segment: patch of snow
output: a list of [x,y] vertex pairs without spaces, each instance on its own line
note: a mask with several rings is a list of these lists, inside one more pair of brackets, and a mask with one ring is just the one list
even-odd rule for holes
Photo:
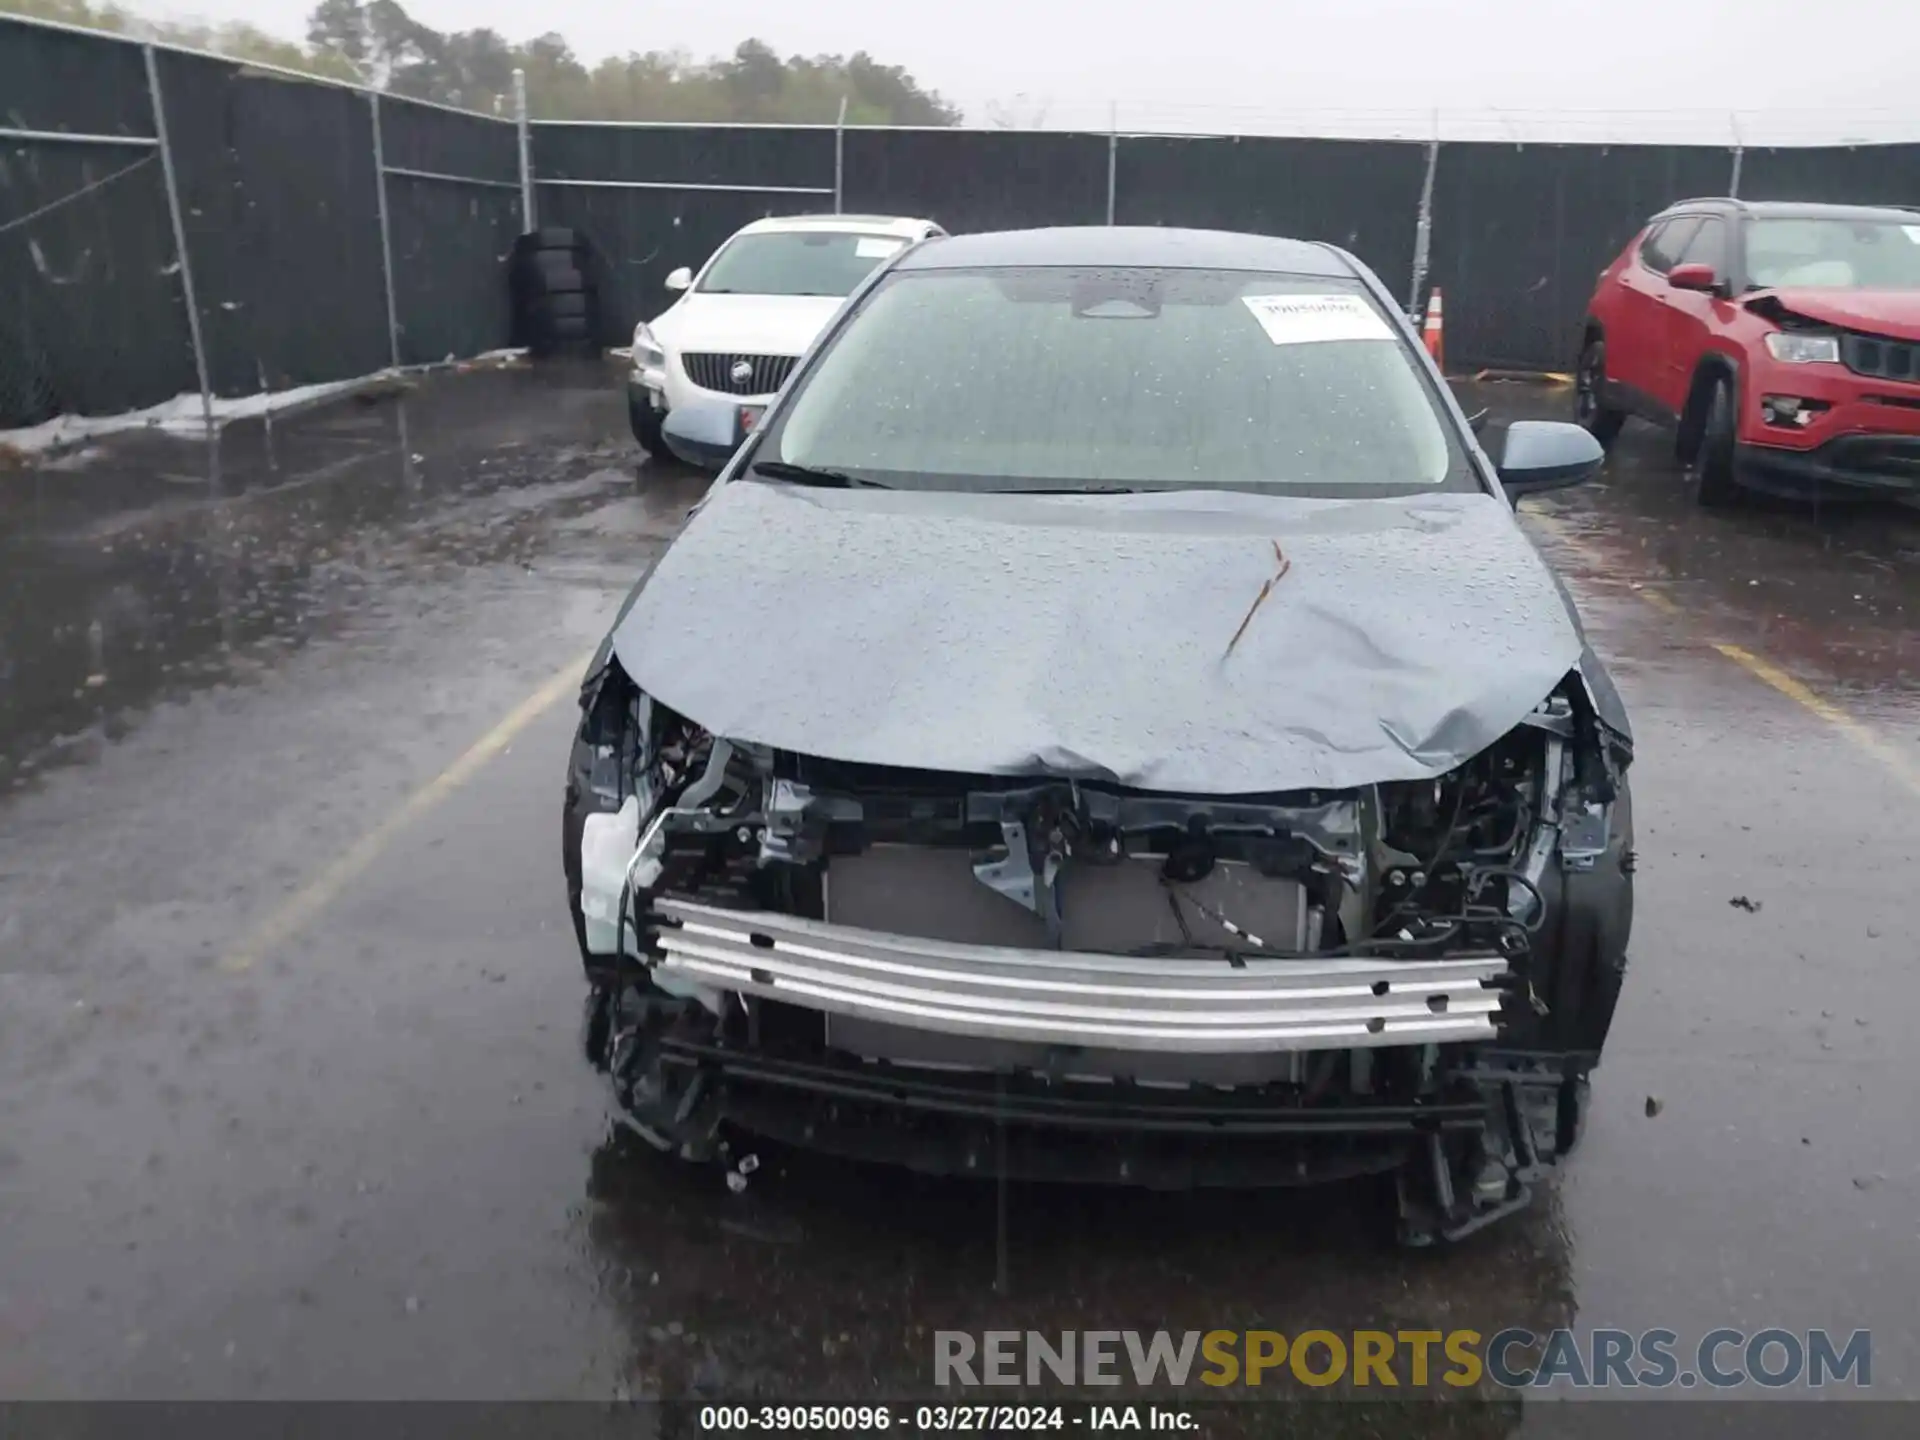
[[[95,438],[133,430],[154,429],[173,435],[200,437],[206,434],[207,412],[198,393],[185,393],[145,409],[105,417],[63,415],[34,426],[0,431],[0,448],[28,455],[46,454]],[[233,398],[214,397],[209,405],[215,429],[228,423],[302,407],[354,391],[392,374],[382,371],[376,375]]]
[[[203,437],[207,429],[200,395],[185,393],[145,409],[103,417],[61,415],[35,426],[0,431],[0,452],[47,457],[100,437],[130,431],[150,429],[191,438]],[[482,363],[504,364],[520,360],[528,353],[523,347],[488,351],[467,359],[392,368],[347,380],[327,382],[233,398],[214,397],[210,408],[215,430],[234,421],[299,409],[399,378],[404,375]]]

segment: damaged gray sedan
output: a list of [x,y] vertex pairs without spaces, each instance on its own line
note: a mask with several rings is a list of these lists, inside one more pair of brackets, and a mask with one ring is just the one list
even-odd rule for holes
[[[1405,1242],[1454,1239],[1516,1209],[1575,1142],[1624,973],[1633,893],[1629,723],[1562,587],[1514,521],[1515,496],[1577,482],[1600,464],[1597,444],[1572,426],[1515,422],[1493,464],[1380,282],[1349,254],[1323,245],[1209,232],[1098,227],[932,239],[898,254],[857,291],[625,607],[586,677],[565,799],[564,865],[590,992],[584,1041],[632,1127],[663,1151],[740,1168],[763,1139],[943,1173],[1173,1186],[1298,1184],[1371,1174],[1393,1177]],[[677,411],[666,439],[697,452],[706,419]]]

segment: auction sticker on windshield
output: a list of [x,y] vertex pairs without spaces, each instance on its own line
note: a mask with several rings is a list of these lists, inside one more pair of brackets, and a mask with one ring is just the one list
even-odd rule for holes
[[885,237],[860,237],[856,240],[855,251],[857,258],[886,258],[902,248],[905,242],[897,239]]
[[1343,294],[1272,294],[1240,297],[1275,345],[1362,340],[1389,340],[1394,337],[1385,319],[1359,296]]

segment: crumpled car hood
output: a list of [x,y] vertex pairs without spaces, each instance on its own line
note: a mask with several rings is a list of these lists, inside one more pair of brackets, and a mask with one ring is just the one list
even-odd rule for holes
[[1751,309],[1755,301],[1777,301],[1781,308],[1812,321],[1910,340],[1920,340],[1920,292],[1781,287],[1743,297]]
[[[1319,500],[1208,492],[1066,497],[830,490],[746,481],[719,486],[658,564],[616,626],[611,645],[625,671],[653,697],[717,735],[836,760],[985,774],[1070,776],[1153,790],[1216,794],[1345,787],[1443,774],[1507,733],[1582,661],[1584,642],[1554,577],[1497,496],[1442,494],[1403,500]],[[1229,642],[1277,569],[1276,542],[1288,564],[1228,654]]]

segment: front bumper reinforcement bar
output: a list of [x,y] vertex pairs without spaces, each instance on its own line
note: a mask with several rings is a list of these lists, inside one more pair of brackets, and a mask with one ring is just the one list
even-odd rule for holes
[[1152,958],[951,944],[762,912],[733,911],[663,897],[655,903],[656,974],[686,983],[737,991],[822,1012],[952,1034],[1063,1045],[1203,1053],[1396,1046],[1492,1040],[1509,962],[1492,953],[1421,960],[1370,959]]

